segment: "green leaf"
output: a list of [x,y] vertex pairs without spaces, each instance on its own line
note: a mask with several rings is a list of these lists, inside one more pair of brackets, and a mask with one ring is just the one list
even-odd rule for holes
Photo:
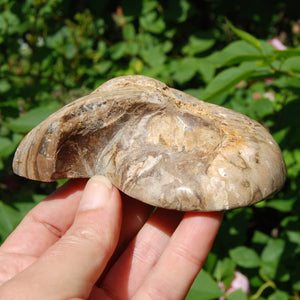
[[34,194],[28,197],[25,193],[22,196],[22,201],[16,201],[11,204],[0,200],[0,242],[7,238],[7,237],[16,227],[24,217],[29,211],[31,209],[38,203],[45,198],[45,195],[38,194]]
[[206,58],[209,62],[214,64],[218,67],[228,66],[240,63],[246,61],[253,61],[262,60],[266,58],[255,48],[250,45],[246,42],[242,40],[238,40],[231,43],[220,51],[215,52],[211,55]]
[[113,60],[119,60],[124,54],[126,50],[126,43],[122,42],[118,42],[110,48],[111,54],[112,61]]
[[281,239],[270,239],[264,249],[261,255],[262,265],[262,269],[270,278],[274,279],[277,274],[278,269],[280,261],[280,259],[285,247],[285,241]]
[[227,69],[218,74],[206,88],[202,94],[200,98],[207,101],[212,99],[226,92],[229,92],[230,89],[236,86],[240,81],[245,80],[249,78],[251,74],[255,73],[255,69],[247,69],[240,67],[234,67]]
[[193,56],[209,49],[215,44],[216,40],[212,37],[210,33],[201,33],[203,34],[193,35],[189,36],[189,40],[188,44],[183,47],[182,52],[183,54]]
[[276,57],[276,59],[285,59],[293,57],[299,57],[300,55],[300,49],[288,49],[284,50],[273,50],[274,53]]
[[71,43],[66,43],[64,46],[65,57],[68,59],[70,59],[74,58],[75,55],[77,51],[77,49],[75,45]]
[[295,244],[296,245],[300,246],[300,218],[297,214],[297,216],[289,216],[282,220],[281,224],[280,225],[284,228],[285,232],[285,234],[290,242]]
[[220,288],[217,282],[213,280],[213,279],[206,271],[202,269],[195,280],[186,298],[186,300],[192,300],[196,299],[207,300],[219,298],[219,297],[224,296],[224,293]]
[[231,293],[227,296],[226,295],[226,300],[247,300],[248,298],[246,294],[240,289],[238,289]]
[[273,101],[272,103],[269,99],[263,98],[252,102],[254,112],[256,113],[257,118],[262,119],[267,116],[270,115],[274,112],[274,110]]
[[161,49],[162,49],[164,53],[167,53],[172,50],[173,46],[173,44],[170,40],[166,40],[162,45]]
[[112,62],[108,60],[106,61],[102,61],[94,65],[94,70],[96,70],[98,74],[101,74],[102,75],[108,72],[108,71],[112,66]]
[[11,84],[7,81],[9,80],[4,79],[0,79],[0,93],[4,93],[10,90],[11,86]]
[[239,246],[229,251],[230,257],[232,258],[235,263],[245,268],[256,268],[260,266],[260,259],[257,253],[252,249],[248,248],[244,246]]
[[8,205],[0,200],[0,231],[1,235],[0,238],[3,240],[7,237],[16,226],[20,220],[21,219],[19,215],[17,210],[9,205]]
[[200,88],[201,89],[190,89],[184,90],[184,92],[193,96],[194,97],[199,99],[200,96],[202,91],[204,90]]
[[140,17],[140,25],[147,31],[157,34],[161,33],[165,30],[166,26],[164,21],[162,17],[158,15],[155,11],[152,11],[148,13],[147,14]]
[[277,290],[279,291],[277,291],[268,297],[268,300],[286,300],[290,299],[289,294],[285,292],[281,291]]
[[236,266],[235,262],[231,259],[230,258],[226,258],[222,260],[220,260],[218,261],[214,272],[214,276],[216,277],[218,281],[222,281],[224,283],[225,287],[228,287],[234,277],[234,273]]
[[130,62],[130,69],[132,69],[136,74],[140,74],[144,66],[144,64],[142,60],[138,59],[132,59]]
[[135,36],[135,29],[133,25],[134,24],[128,24],[122,28],[122,30],[123,36],[125,40],[133,40]]
[[198,62],[197,67],[200,74],[201,74],[204,81],[204,82],[209,83],[213,78],[215,74],[215,70],[216,72],[214,65],[205,59],[199,59]]
[[[19,16],[13,13],[9,10],[7,8],[2,14],[0,18],[0,33],[2,36],[4,32],[11,34],[18,33],[19,29],[20,31],[20,26],[17,26],[21,23],[20,22]],[[19,33],[22,34],[22,32]]]
[[297,231],[295,228],[294,230],[287,228],[286,233],[287,236],[289,240],[290,241],[298,245],[299,247],[300,245],[300,231],[298,227]]
[[259,40],[257,39],[252,35],[246,32],[235,27],[231,22],[227,20],[227,22],[232,31],[239,37],[254,47],[259,50],[259,52],[263,53],[263,50]]
[[217,262],[219,258],[217,254],[212,251],[208,254],[208,255],[205,261],[203,268],[204,269],[209,273],[212,274]]
[[252,69],[256,71],[251,75],[251,79],[262,80],[262,78],[270,78],[274,76],[274,72],[270,66],[265,64],[259,65],[259,62],[261,61],[245,61],[240,64],[240,68],[248,69]]
[[19,134],[13,134],[12,137],[12,139],[10,139],[6,137],[1,137],[0,135],[0,157],[5,158],[9,157],[15,150],[17,146],[20,142],[23,136]]
[[0,157],[5,157],[9,156],[12,152],[11,153],[11,149],[13,145],[13,144],[11,140],[5,137],[1,137],[0,135]]
[[265,206],[268,207],[272,208],[284,213],[287,213],[291,211],[293,207],[296,200],[297,199],[294,198],[290,199],[277,199],[266,201]]
[[166,55],[165,55],[160,47],[161,46],[155,46],[155,47],[144,49],[140,52],[140,54],[145,61],[146,62],[151,66],[153,67],[163,65],[166,59]]
[[[154,0],[146,0],[142,1],[143,3],[142,11],[142,15],[145,15],[152,11],[156,9],[159,4],[158,1]],[[134,1],[135,5],[137,5],[137,1]]]
[[139,52],[139,47],[140,47],[139,43],[138,43],[135,41],[130,41],[132,42],[127,43],[126,51],[126,55],[133,57],[137,57]]
[[186,21],[188,17],[192,7],[188,0],[179,0],[175,1],[173,0],[169,0],[168,3],[168,5],[166,11],[166,16],[168,20],[171,20],[177,23],[181,23]]
[[[300,56],[296,56],[298,57],[292,57],[286,60],[285,62],[285,66],[286,66],[294,72],[298,72],[299,74],[300,70]],[[298,81],[299,83],[299,78],[297,79]]]
[[255,243],[259,244],[263,244],[263,245],[267,243],[270,238],[269,235],[265,234],[260,231],[256,230],[253,235],[252,242]]
[[12,130],[13,132],[20,133],[26,133],[28,132],[37,125],[45,119],[51,114],[55,112],[59,107],[59,105],[55,103],[53,103],[53,104],[46,107],[40,107],[30,110],[29,112],[22,116],[16,119],[9,123],[6,123],[6,126]]
[[182,84],[189,81],[190,79],[194,77],[198,69],[198,63],[196,59],[191,57],[186,57],[182,59],[182,60],[174,62],[172,66],[175,72],[174,71],[173,79],[177,82],[181,84]]
[[[293,281],[294,281],[293,284],[293,289],[299,292],[300,290],[300,280],[299,275],[298,273],[295,277]],[[296,269],[299,270],[299,268]]]

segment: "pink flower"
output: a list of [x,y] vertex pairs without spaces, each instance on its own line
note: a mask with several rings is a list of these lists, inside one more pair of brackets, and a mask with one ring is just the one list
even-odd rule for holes
[[[244,275],[238,271],[235,271],[234,273],[234,277],[228,289],[225,292],[225,288],[223,282],[220,282],[219,285],[222,290],[228,295],[235,291],[236,290],[241,289],[244,293],[248,294],[250,290],[250,286],[248,278]],[[225,300],[224,296],[218,299],[221,300]]]
[[272,45],[272,46],[278,50],[285,50],[286,48],[286,47],[278,38],[274,38],[270,40],[267,41]]
[[259,92],[255,92],[252,96],[253,100],[259,100],[261,98],[261,94]]
[[264,92],[264,97],[268,99],[273,102],[275,100],[275,96],[273,92],[266,92],[265,94]]
[[297,23],[295,23],[292,27],[292,31],[294,34],[299,35],[300,33],[300,25]]
[[265,78],[264,81],[267,85],[271,85],[273,83],[274,79],[275,78]]

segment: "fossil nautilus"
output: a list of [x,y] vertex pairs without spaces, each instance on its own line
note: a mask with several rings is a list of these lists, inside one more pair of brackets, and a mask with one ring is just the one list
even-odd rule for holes
[[14,173],[33,180],[50,181],[65,178],[84,178],[99,174],[108,177],[115,186],[128,195],[151,205],[172,209],[187,211],[219,211],[253,204],[269,196],[280,189],[284,183],[286,175],[285,164],[280,150],[274,139],[262,125],[246,116],[223,107],[201,101],[183,92],[169,87],[160,81],[140,75],[133,75],[114,78],[106,82],[90,94],[68,104],[50,116],[31,131],[23,140],[16,151],[13,164]]

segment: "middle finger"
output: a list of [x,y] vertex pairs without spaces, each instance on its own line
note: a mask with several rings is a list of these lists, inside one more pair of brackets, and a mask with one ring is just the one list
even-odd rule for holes
[[104,290],[109,291],[109,294],[117,298],[122,297],[123,299],[130,298],[139,286],[153,266],[157,261],[164,250],[172,234],[182,218],[183,214],[182,212],[161,209],[157,209],[151,217],[145,224],[134,239],[131,242],[119,259],[109,271],[102,283],[101,288]]

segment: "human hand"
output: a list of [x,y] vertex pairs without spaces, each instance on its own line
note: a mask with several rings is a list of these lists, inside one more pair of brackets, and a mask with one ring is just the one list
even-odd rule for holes
[[31,210],[16,229],[7,239],[0,248],[0,299],[29,299],[33,300],[66,299],[184,299],[194,279],[201,268],[216,236],[222,217],[222,213],[184,213],[162,209],[158,209],[153,213],[152,207],[123,195],[123,207],[119,191],[104,177],[96,176],[89,180],[71,180]]

